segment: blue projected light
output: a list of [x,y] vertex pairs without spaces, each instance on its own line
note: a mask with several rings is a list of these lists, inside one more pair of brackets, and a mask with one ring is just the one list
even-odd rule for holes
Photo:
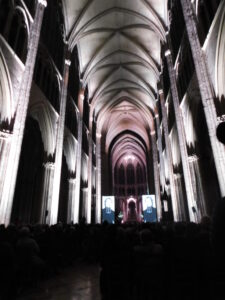
[[155,201],[155,195],[142,195],[142,205],[143,221],[146,222],[156,222],[157,220],[157,211]]
[[114,224],[115,222],[115,197],[113,196],[103,196],[102,199],[102,222],[106,221],[111,224]]

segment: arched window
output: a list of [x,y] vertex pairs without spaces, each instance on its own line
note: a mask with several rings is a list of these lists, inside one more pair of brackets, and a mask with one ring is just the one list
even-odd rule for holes
[[36,63],[35,65],[34,74],[33,78],[36,83],[40,83],[42,71],[43,69],[42,60],[40,56],[38,54],[37,56]]
[[0,32],[4,37],[5,28],[6,28],[9,17],[10,9],[11,9],[10,5],[10,1],[8,0],[0,0],[0,8],[1,6],[0,13]]
[[12,128],[12,122],[13,124],[12,118],[14,109],[13,108],[12,85],[10,76],[6,61],[2,52],[0,48],[0,130],[6,129],[7,130],[11,130]]
[[125,170],[123,164],[121,164],[119,170],[119,182],[117,183],[121,184],[125,184]]
[[118,170],[116,166],[114,169],[114,183],[117,184],[118,182]]
[[83,109],[83,120],[87,127],[89,127],[89,117],[90,109],[88,101],[89,97],[88,93],[88,89],[86,86],[84,94]]
[[[68,95],[67,97],[66,114],[65,123],[67,127],[71,132],[74,136],[76,139],[77,137],[78,120],[78,116],[73,99]],[[95,149],[93,146],[93,157],[92,155],[94,166],[95,164]]]
[[8,42],[17,55],[21,60],[24,64],[26,60],[27,50],[28,34],[28,30],[27,25],[25,20],[25,16],[21,9],[15,9],[12,16],[8,31],[6,38]]
[[68,92],[72,98],[73,98],[75,103],[78,105],[78,95],[80,86],[79,85],[80,80],[79,79],[79,64],[78,51],[76,46],[73,50],[71,57],[71,64],[69,74],[68,88]]
[[34,16],[35,4],[36,1],[34,0],[24,0],[25,3],[31,15]]
[[50,58],[47,56],[46,58],[46,53],[42,52],[42,50],[40,50],[38,54],[38,56],[35,67],[34,74],[34,80],[35,82],[39,87],[45,95],[46,97],[55,109],[58,113],[59,112],[60,106],[59,100],[60,90],[60,82],[59,77],[52,63]]
[[127,184],[135,184],[135,176],[134,167],[130,162],[127,167]]
[[42,21],[41,38],[42,42],[44,43],[48,50],[54,62],[58,69],[61,74],[63,73],[63,67],[64,47],[64,43],[63,39],[64,33],[64,19],[62,13],[62,9],[60,6],[60,2],[62,1],[48,1],[48,4],[44,12],[43,23]]
[[143,183],[144,180],[143,175],[142,169],[139,163],[138,163],[136,171],[137,183]]
[[203,34],[202,40],[201,42],[203,43],[207,35],[212,22],[219,5],[221,1],[219,0],[199,0],[198,3],[197,11],[198,13],[198,17],[201,27]]

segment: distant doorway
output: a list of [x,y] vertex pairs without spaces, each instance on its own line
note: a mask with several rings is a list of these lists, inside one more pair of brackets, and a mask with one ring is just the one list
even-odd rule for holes
[[138,221],[137,214],[137,209],[136,200],[134,199],[128,199],[127,204],[127,222],[136,222]]

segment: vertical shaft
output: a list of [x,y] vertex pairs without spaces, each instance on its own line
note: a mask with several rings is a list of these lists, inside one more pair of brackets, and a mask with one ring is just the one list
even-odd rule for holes
[[172,97],[172,100],[174,108],[176,124],[178,135],[178,139],[181,156],[185,186],[188,204],[189,212],[189,216],[191,221],[196,221],[196,217],[193,212],[194,211],[193,206],[196,210],[196,205],[194,197],[193,185],[192,184],[190,168],[189,163],[187,149],[185,133],[184,127],[184,123],[181,110],[179,103],[178,88],[177,90],[176,80],[175,69],[174,71],[173,65],[172,58],[170,50],[167,50],[165,55],[166,55],[169,74],[170,81],[170,85]]

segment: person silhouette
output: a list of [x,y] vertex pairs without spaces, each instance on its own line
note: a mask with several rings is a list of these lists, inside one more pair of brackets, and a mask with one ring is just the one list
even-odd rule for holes
[[217,139],[222,143],[225,144],[225,121],[221,122],[218,126],[216,130]]

